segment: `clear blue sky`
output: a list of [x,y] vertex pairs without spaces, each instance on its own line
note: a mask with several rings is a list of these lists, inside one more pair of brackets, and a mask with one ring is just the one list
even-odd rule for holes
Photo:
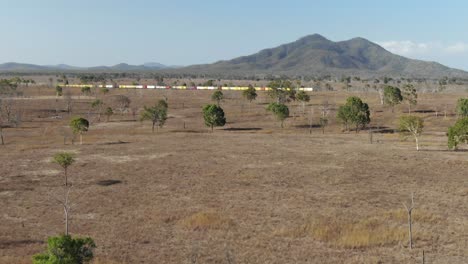
[[391,51],[413,58],[435,60],[447,65],[468,70],[468,1],[397,0],[385,1],[291,0],[287,1],[247,0],[228,1],[218,0],[169,1],[131,0],[0,0],[0,33],[2,37],[0,43],[0,63],[12,61],[39,64],[56,64],[63,63],[80,66],[110,65],[120,63],[141,64],[145,62],[158,62],[174,65],[184,65],[208,63],[254,53],[260,50],[293,41],[303,36],[318,33],[332,40],[344,40],[359,36],[377,42]]

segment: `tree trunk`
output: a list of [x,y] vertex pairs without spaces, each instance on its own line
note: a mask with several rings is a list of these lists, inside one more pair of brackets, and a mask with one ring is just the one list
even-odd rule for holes
[[213,133],[214,126],[212,124],[211,127],[211,132]]
[[68,186],[67,179],[67,169],[65,166],[64,170],[65,174],[65,186]]
[[412,210],[411,210],[409,211],[408,212],[409,231],[409,244],[411,250],[413,248],[412,233]]
[[65,235],[68,235],[69,233],[68,215],[68,212],[67,205],[64,205],[65,222]]
[[409,103],[409,115],[411,115],[411,103]]
[[152,133],[154,133],[155,123],[153,121],[152,126]]
[[283,128],[284,127],[283,122],[285,121],[281,120],[281,128]]
[[84,144],[83,143],[82,137],[82,133],[80,133],[80,145]]
[[419,151],[419,141],[417,136],[415,136],[416,148],[417,151]]
[[0,133],[1,145],[4,145],[3,128],[0,127]]

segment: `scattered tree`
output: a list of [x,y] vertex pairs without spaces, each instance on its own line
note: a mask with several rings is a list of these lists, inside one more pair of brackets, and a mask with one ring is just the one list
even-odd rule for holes
[[257,93],[255,89],[252,85],[249,85],[248,89],[244,90],[242,93],[243,97],[249,101],[249,103],[252,103],[253,100],[256,100],[257,96]]
[[400,117],[400,119],[399,124],[400,122],[399,128],[400,132],[404,135],[406,134],[410,134],[414,137],[416,145],[416,150],[419,151],[419,137],[421,134],[423,130],[424,126],[424,121],[422,118],[415,116],[407,115],[409,116],[404,116]]
[[91,92],[91,88],[88,86],[81,88],[81,91],[83,95],[89,95]]
[[54,237],[49,237],[47,243],[47,250],[45,253],[37,254],[33,256],[33,264],[79,264],[88,263],[92,260],[94,256],[93,251],[96,247],[95,242],[89,237],[79,238],[81,237],[73,238],[68,234]]
[[212,94],[211,99],[214,101],[216,101],[218,106],[220,105],[220,102],[224,99],[224,95],[221,90],[217,90]]
[[408,113],[411,114],[411,106],[417,104],[417,99],[418,97],[417,92],[413,85],[411,84],[406,84],[403,88],[402,94],[403,92],[403,98],[408,104]]
[[56,97],[58,97],[62,96],[63,92],[63,88],[60,86],[56,86]]
[[205,124],[206,126],[211,127],[211,131],[213,131],[214,126],[224,126],[226,122],[226,120],[224,112],[222,108],[221,107],[214,104],[208,104],[203,107],[203,113]]
[[460,143],[463,143],[468,144],[468,117],[464,117],[464,118],[459,119],[453,126],[449,127],[447,135],[448,137],[448,148],[450,149],[457,150]]
[[457,102],[457,106],[456,110],[459,117],[468,117],[468,98],[459,98]]
[[345,105],[339,107],[337,115],[337,118],[342,121],[345,126],[346,131],[349,131],[349,125],[354,124],[356,129],[356,133],[358,133],[360,129],[364,128],[368,124],[370,123],[370,113],[368,104],[363,102],[359,97],[353,97],[348,98]]
[[144,109],[141,115],[141,121],[148,120],[152,121],[152,131],[154,134],[154,129],[156,125],[162,128],[165,123],[166,119],[167,121],[167,116],[168,106],[165,100],[159,100],[159,101],[156,105],[152,107],[148,107],[144,106]]
[[304,91],[300,91],[296,94],[296,98],[300,103],[301,101],[303,113],[304,115],[305,109],[305,104],[310,101],[310,96]]
[[289,115],[289,109],[285,104],[279,103],[273,102],[275,103],[270,103],[267,108],[267,111],[269,111],[273,113],[273,114],[277,119],[277,120],[281,122],[281,128],[285,127],[284,126],[284,121]]
[[110,118],[113,114],[113,109],[111,107],[107,107],[104,114],[105,114],[107,119],[106,118],[107,122],[109,122]]
[[99,99],[94,100],[91,104],[91,106],[92,108],[97,110],[98,114],[98,123],[101,119],[101,116],[103,104],[103,101]]
[[88,131],[89,127],[89,121],[83,118],[79,117],[71,120],[70,125],[74,134],[79,134],[80,136],[80,145],[82,145],[82,134]]
[[392,107],[392,112],[394,112],[394,106],[401,103],[403,99],[401,92],[401,91],[399,88],[391,86],[386,86],[384,89],[384,103]]
[[67,175],[68,167],[70,166],[75,162],[74,155],[70,153],[64,152],[60,153],[58,153],[53,156],[53,162],[58,164],[59,165],[64,169],[64,173],[65,185],[66,187],[68,184],[67,180],[68,178],[68,173]]
[[114,108],[116,109],[122,114],[124,113],[129,109],[131,101],[127,96],[121,95],[114,95],[112,99],[115,106]]

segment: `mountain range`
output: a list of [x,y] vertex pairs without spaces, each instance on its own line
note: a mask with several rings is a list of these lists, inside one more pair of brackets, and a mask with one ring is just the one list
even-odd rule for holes
[[274,75],[303,76],[321,76],[328,75],[339,76],[348,75],[366,77],[380,77],[385,76],[392,77],[425,78],[432,79],[446,77],[468,78],[468,72],[448,67],[436,62],[431,62],[406,58],[392,53],[377,44],[363,38],[354,38],[349,40],[335,42],[317,34],[302,37],[296,41],[276,47],[262,50],[257,53],[228,60],[224,60],[209,64],[194,65],[186,67],[168,66],[157,63],[147,63],[140,65],[131,65],[123,63],[112,66],[84,67],[76,67],[63,64],[48,66],[42,66],[30,64],[8,63],[0,64],[0,72],[29,72],[62,71],[113,72],[144,72],[153,71],[176,74],[189,74],[220,77],[233,76],[248,76],[269,74]]
[[275,75],[282,74],[291,76],[306,75],[332,75],[337,76],[348,75],[368,77],[397,76],[416,78],[432,78],[453,77],[468,78],[468,72],[450,68],[436,62],[430,62],[406,58],[392,53],[377,44],[362,38],[355,38],[345,41],[333,42],[318,34],[314,34],[301,38],[294,42],[263,50],[254,54],[225,61],[220,61],[212,64],[196,65],[183,68],[177,71],[189,72],[199,74],[223,74],[227,73],[239,75],[250,74],[271,74]]
[[108,66],[84,67],[78,67],[65,64],[51,65],[38,65],[21,63],[11,62],[7,62],[9,63],[0,64],[0,72],[40,72],[63,71],[75,71],[98,72],[115,72],[138,71],[151,71],[165,69],[173,69],[181,66],[169,66],[154,62],[150,62],[139,65],[132,65],[124,63],[116,64],[118,65]]

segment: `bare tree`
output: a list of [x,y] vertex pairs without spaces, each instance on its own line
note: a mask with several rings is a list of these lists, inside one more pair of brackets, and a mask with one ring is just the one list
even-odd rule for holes
[[325,100],[320,107],[320,114],[321,112],[320,121],[320,125],[322,129],[322,134],[326,133],[325,132],[325,128],[328,124],[329,120],[328,121],[328,116],[330,112],[330,106],[327,100]]
[[63,198],[59,198],[55,196],[51,195],[56,202],[61,205],[64,211],[65,234],[66,235],[70,234],[69,233],[69,223],[71,211],[73,204],[71,204],[70,199],[70,193],[72,189],[72,186],[68,186],[70,187],[67,187]]
[[66,90],[63,97],[66,105],[67,113],[70,114],[72,113],[73,105],[73,100],[72,95],[70,89],[66,89]]

